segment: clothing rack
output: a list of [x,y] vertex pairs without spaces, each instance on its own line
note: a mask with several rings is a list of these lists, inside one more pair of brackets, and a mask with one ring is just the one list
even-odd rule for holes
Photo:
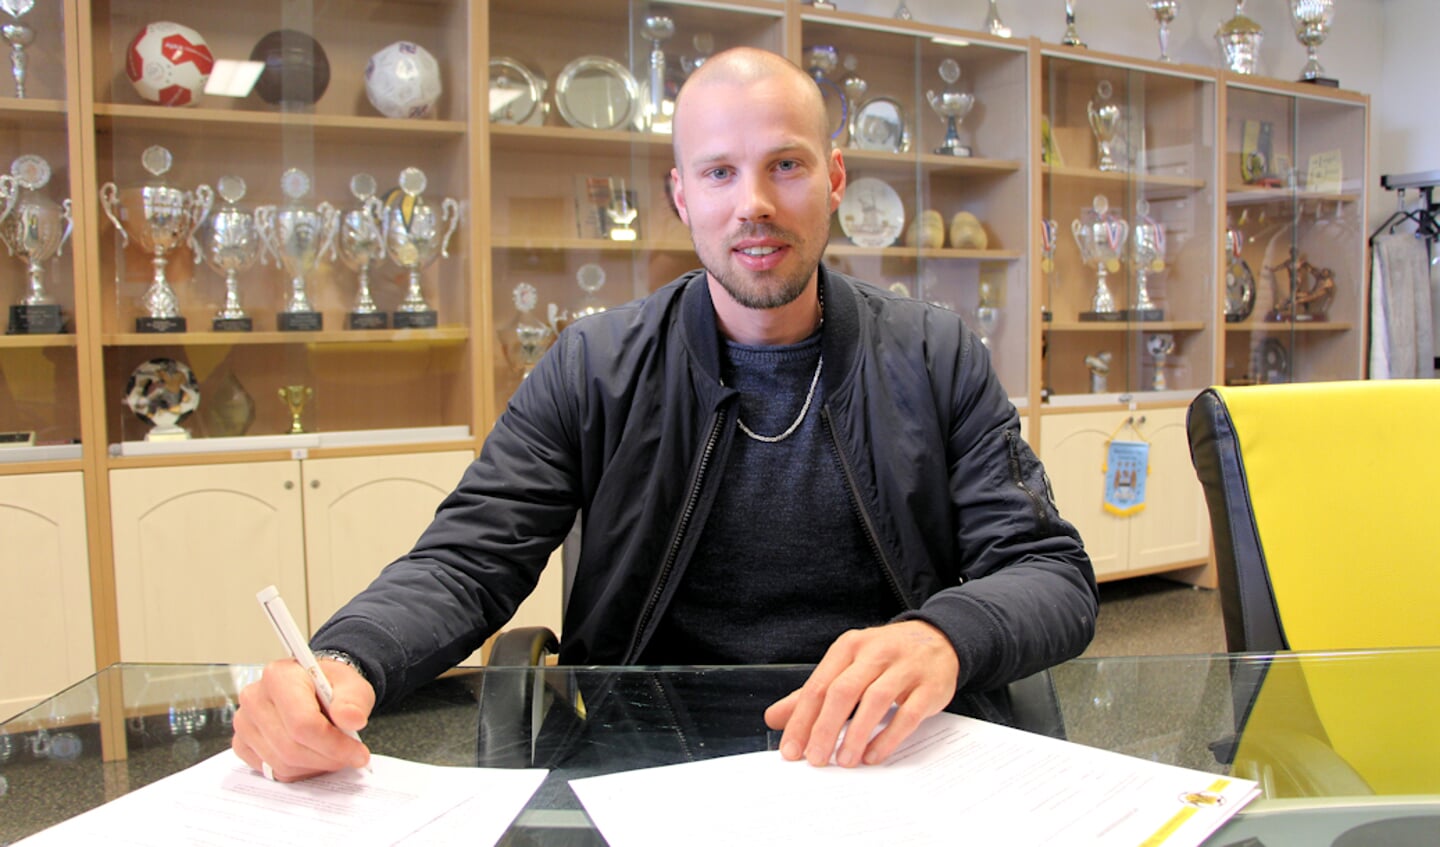
[[[1416,226],[1414,236],[1424,240],[1426,253],[1427,265],[1432,267],[1435,260],[1435,246],[1440,237],[1440,206],[1436,203],[1434,192],[1440,185],[1440,169],[1402,174],[1387,174],[1380,176],[1381,187],[1397,192],[1397,210],[1370,234],[1369,241],[1373,248],[1375,238],[1383,233],[1393,233],[1397,226],[1408,220]],[[1408,190],[1416,190],[1422,203],[1416,208],[1407,210],[1405,196]],[[1367,314],[1373,307],[1370,286],[1366,286]],[[1436,370],[1440,373],[1440,354],[1435,357]]]
[[[1427,258],[1433,259],[1433,246],[1440,237],[1440,221],[1436,215],[1440,212],[1433,195],[1435,189],[1440,186],[1440,169],[1399,175],[1387,174],[1381,176],[1381,184],[1383,188],[1397,192],[1398,209],[1379,227],[1370,236],[1371,241],[1383,232],[1393,232],[1396,226],[1407,219],[1416,225],[1416,236],[1426,240]],[[1417,190],[1423,205],[1410,211],[1405,208],[1405,193],[1412,189]]]

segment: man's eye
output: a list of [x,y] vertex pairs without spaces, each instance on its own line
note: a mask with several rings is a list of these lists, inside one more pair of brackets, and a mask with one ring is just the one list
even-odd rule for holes
[[796,170],[799,166],[798,162],[794,160],[783,160],[777,163],[777,169],[783,172]]
[[707,176],[711,179],[718,180],[723,180],[728,178],[732,174],[729,168],[714,168],[707,172]]

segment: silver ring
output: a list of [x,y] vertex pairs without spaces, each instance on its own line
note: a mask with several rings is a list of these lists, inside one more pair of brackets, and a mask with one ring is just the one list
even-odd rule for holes
[[272,781],[276,779],[271,765],[267,762],[262,761],[262,773],[265,779]]

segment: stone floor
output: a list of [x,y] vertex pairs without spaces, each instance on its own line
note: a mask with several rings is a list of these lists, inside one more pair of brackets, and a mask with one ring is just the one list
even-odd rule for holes
[[1219,594],[1216,590],[1200,589],[1160,577],[1139,577],[1100,584],[1101,604],[1096,637],[1084,655],[1090,657],[1137,655],[1168,655],[1226,652]]

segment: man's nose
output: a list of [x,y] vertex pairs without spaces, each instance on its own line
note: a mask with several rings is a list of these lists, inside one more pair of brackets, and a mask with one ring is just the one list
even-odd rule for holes
[[743,220],[766,220],[773,216],[775,209],[772,183],[763,173],[742,177],[737,215]]

